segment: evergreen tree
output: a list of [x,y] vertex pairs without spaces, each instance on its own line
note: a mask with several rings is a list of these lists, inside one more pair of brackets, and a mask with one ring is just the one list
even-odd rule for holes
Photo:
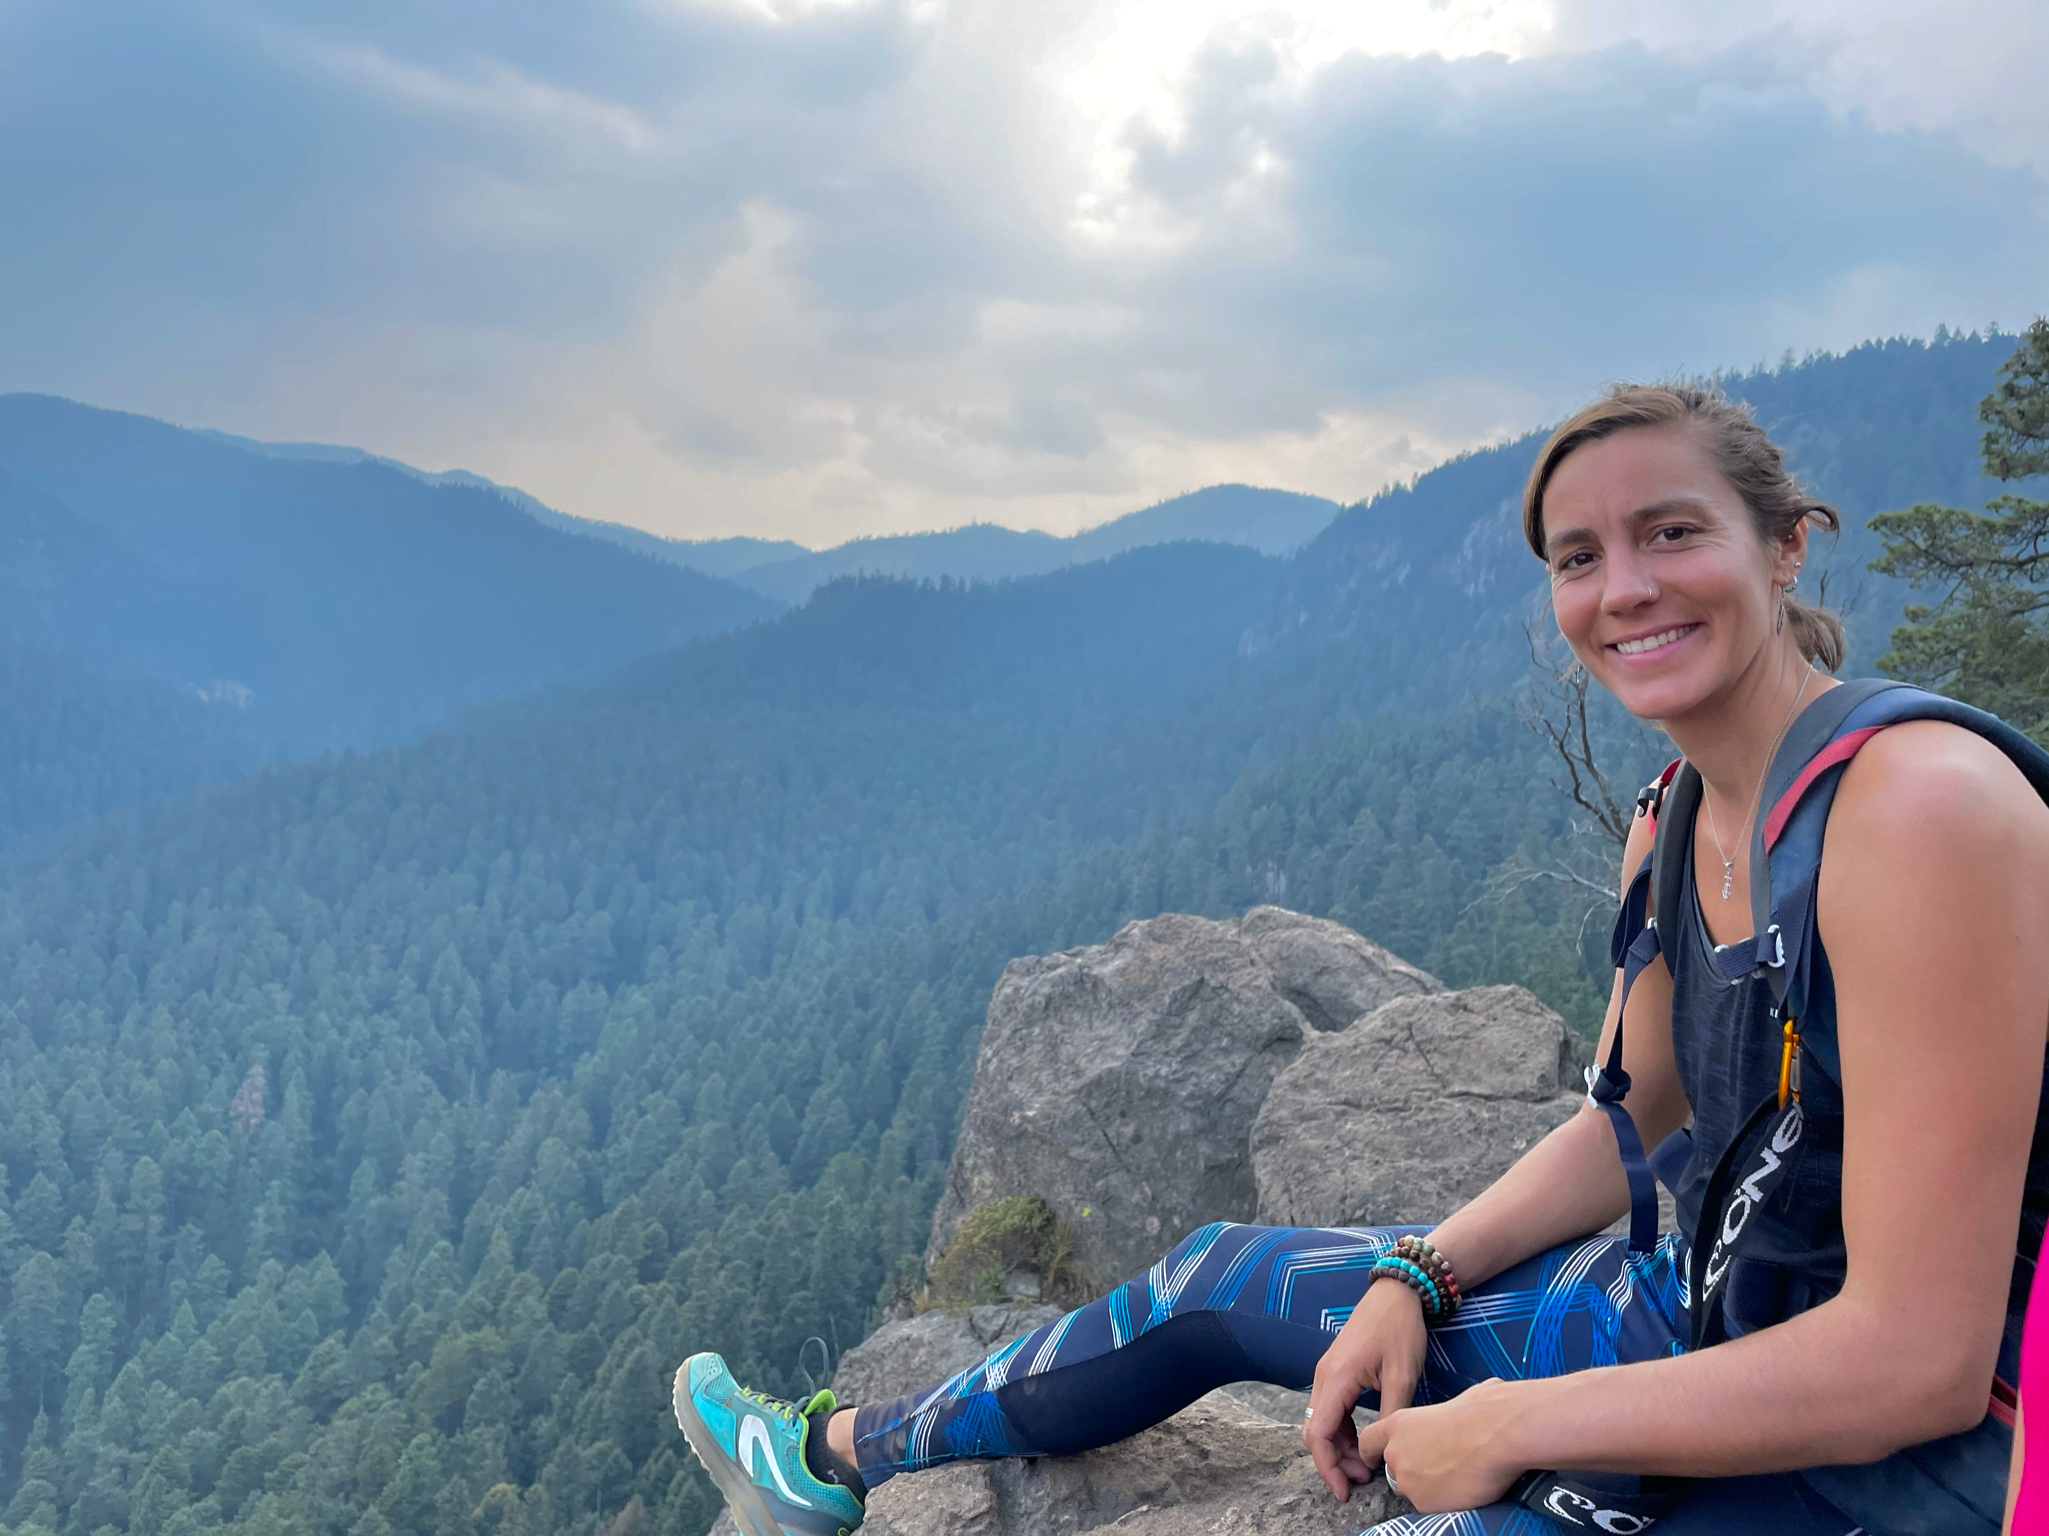
[[[1872,519],[1886,546],[1872,568],[1938,592],[1938,601],[1910,606],[1879,666],[1892,674],[1939,689],[2003,716],[2041,742],[2049,745],[2049,502],[2015,492],[1992,499],[1984,514],[1928,502]],[[1981,449],[1987,475],[2011,484],[2049,476],[2049,320],[2037,319],[2024,334],[1979,413],[1985,428]]]

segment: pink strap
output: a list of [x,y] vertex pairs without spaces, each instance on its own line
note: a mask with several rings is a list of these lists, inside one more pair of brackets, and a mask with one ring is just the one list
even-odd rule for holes
[[1850,759],[1870,739],[1887,726],[1879,725],[1852,732],[1836,739],[1814,756],[1773,807],[1764,827],[1764,844],[1767,854],[1773,848],[1801,799],[1817,778],[1829,769]]
[[[1684,758],[1675,758],[1666,767],[1655,781],[1661,792],[1668,789],[1684,762]],[[1658,804],[1662,797],[1662,792],[1658,800],[1653,800],[1646,810],[1646,818],[1653,836],[1655,836]]]

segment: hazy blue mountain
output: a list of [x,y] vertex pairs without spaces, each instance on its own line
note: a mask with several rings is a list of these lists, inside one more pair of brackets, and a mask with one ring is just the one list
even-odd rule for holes
[[467,486],[491,491],[549,526],[613,543],[706,574],[733,580],[782,604],[800,603],[827,580],[854,574],[986,580],[1038,574],[1155,544],[1192,540],[1238,545],[1279,557],[1294,553],[1328,525],[1340,504],[1304,493],[1234,484],[1206,487],[1066,537],[984,523],[931,533],[863,538],[815,552],[794,541],[737,536],[705,540],[669,539],[638,528],[563,513],[525,492],[464,470],[428,471],[357,448],[323,443],[269,443],[219,432],[200,435],[263,456],[383,465],[430,484]]
[[634,528],[554,513],[562,526],[589,536],[602,538],[700,572],[747,584],[743,573],[771,562],[809,555],[806,547],[792,540],[774,540],[737,536],[707,540],[678,540],[665,538]]
[[[55,677],[91,696],[77,717],[96,721],[104,699],[150,697],[156,712],[187,716],[194,701],[233,713],[232,727],[197,719],[193,729],[215,747],[158,761],[154,778],[175,787],[206,764],[217,766],[404,739],[465,705],[587,672],[773,614],[775,604],[726,582],[545,527],[492,492],[458,484],[430,485],[394,469],[316,449],[262,455],[155,421],[38,395],[0,396],[0,625],[18,664],[0,677],[0,723],[41,710],[43,748],[0,771],[0,805],[79,803],[29,786],[89,749],[62,736],[47,710]],[[37,819],[0,813],[0,839]],[[96,723],[93,740],[119,739]],[[108,783],[134,779],[110,767]]]
[[1302,493],[1224,484],[1181,496],[1067,537],[980,523],[941,532],[859,539],[826,550],[801,554],[729,572],[733,580],[782,601],[800,602],[825,581],[852,574],[991,580],[1039,574],[1158,543],[1197,540],[1243,546],[1271,555],[1288,555],[1311,540],[1338,512],[1338,504]]
[[1244,546],[1272,556],[1291,556],[1322,532],[1342,508],[1337,502],[1301,493],[1232,483],[1209,487],[1165,501],[1061,540],[1080,559],[1096,559],[1149,544],[1181,540],[1200,540]]
[[1042,532],[1015,530],[995,524],[980,523],[941,532],[856,539],[823,551],[807,552],[735,571],[731,579],[765,595],[787,603],[800,603],[821,585],[844,575],[872,575],[926,579],[952,578],[988,580],[1041,574],[1073,562],[1063,557],[1060,538]]
[[430,471],[356,447],[312,442],[269,442],[206,429],[198,435],[263,456],[351,463],[365,462],[383,465],[429,484],[465,486],[492,492],[548,526],[604,541],[712,576],[729,577],[736,572],[775,560],[809,553],[805,546],[791,540],[771,540],[740,536],[709,540],[679,540],[662,537],[642,529],[561,512],[523,490],[462,469]]
[[[1326,669],[1349,674],[1358,701],[1423,707],[1508,685],[1528,667],[1524,621],[1542,613],[1546,582],[1519,529],[1521,488],[1545,434],[1465,455],[1344,512],[1294,561],[1269,613],[1245,636],[1248,655],[1280,651],[1322,655]],[[1823,587],[1850,627],[1851,670],[1869,670],[1911,594],[1900,583],[1875,576],[1865,568],[1879,546],[1867,526],[1872,514],[1926,499],[1976,506],[1994,491],[1978,470],[1976,408],[2013,346],[2012,337],[1941,333],[1934,342],[1892,340],[1721,380],[1731,393],[1750,402],[1811,489],[1842,512],[1842,539],[1818,541],[1802,591],[1811,594]]]

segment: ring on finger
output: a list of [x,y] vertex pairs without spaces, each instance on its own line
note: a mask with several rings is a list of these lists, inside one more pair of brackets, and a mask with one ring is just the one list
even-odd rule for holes
[[1305,1422],[1313,1417],[1313,1405],[1309,1406],[1305,1406],[1304,1415]]

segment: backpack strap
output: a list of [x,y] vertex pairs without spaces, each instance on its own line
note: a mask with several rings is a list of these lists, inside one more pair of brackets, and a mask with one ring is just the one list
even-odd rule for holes
[[[1661,953],[1658,931],[1649,911],[1655,855],[1647,855],[1624,890],[1611,938],[1611,959],[1622,977],[1620,1006],[1606,1061],[1587,1070],[1588,1100],[1608,1116],[1629,1187],[1631,1207],[1630,1251],[1644,1255],[1654,1252],[1659,1238],[1655,1177],[1635,1123],[1622,1104],[1632,1083],[1623,1065],[1623,1018],[1631,990],[1640,974]],[[1676,759],[1638,795],[1637,814],[1652,825],[1655,850],[1660,813],[1682,763]]]
[[[1767,770],[1759,805],[1770,808],[1753,821],[1750,852],[1752,932],[1761,940],[1752,957],[1769,982],[1781,1011],[1805,1018],[1813,952],[1811,908],[1829,806],[1843,770],[1879,726],[1852,726],[1850,722],[1876,700],[1883,714],[1887,695],[1934,697],[1904,684],[1881,679],[1859,679],[1826,691],[1794,719]],[[1779,847],[1803,802],[1809,807],[1790,841]]]
[[[1784,1014],[1806,1025],[1813,1013],[1819,968],[1824,962],[1816,929],[1818,882],[1828,818],[1844,772],[1862,747],[1888,726],[1920,719],[1956,724],[1993,742],[2021,771],[2039,795],[2049,802],[2049,753],[1996,716],[1910,685],[1882,680],[1858,680],[1828,691],[1804,710],[1780,748],[1767,775],[1765,803],[1770,808],[1753,829],[1752,844],[1752,882],[1753,925],[1758,934],[1776,933],[1776,955],[1758,958]],[[1816,1029],[1800,1029],[1803,1046],[1833,1078],[1839,1076],[1832,1021],[1815,1016]]]
[[1651,858],[1653,909],[1665,927],[1671,927],[1680,908],[1684,884],[1686,851],[1704,791],[1700,773],[1682,759],[1677,765],[1665,797],[1664,814],[1656,830]]

